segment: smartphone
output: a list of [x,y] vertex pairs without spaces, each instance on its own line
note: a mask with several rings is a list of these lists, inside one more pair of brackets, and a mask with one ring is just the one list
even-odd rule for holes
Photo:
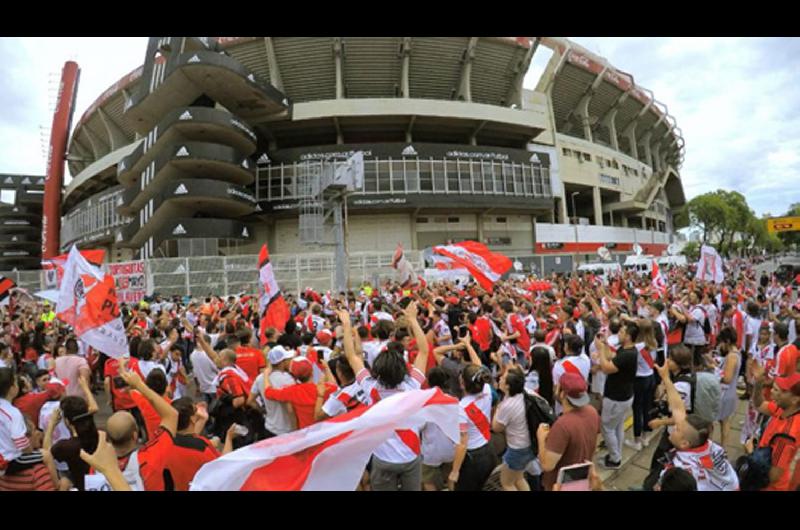
[[589,475],[593,463],[585,462],[587,463],[578,464],[561,468],[558,474],[557,481],[561,486],[561,491],[590,491]]
[[248,434],[249,430],[248,428],[242,425],[237,424],[236,423],[234,427],[234,431],[237,435],[241,436],[245,436]]

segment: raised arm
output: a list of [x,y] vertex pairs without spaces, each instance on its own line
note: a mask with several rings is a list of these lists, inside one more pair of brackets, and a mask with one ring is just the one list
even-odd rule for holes
[[343,340],[345,356],[354,373],[357,374],[364,368],[363,358],[359,357],[355,350],[354,343],[352,326],[349,313],[345,310],[336,310],[336,314],[342,324],[343,330]]
[[89,413],[93,414],[99,410],[99,407],[89,386],[88,377],[79,377],[78,382],[86,398]]
[[124,362],[120,362],[120,367],[119,374],[130,387],[138,391],[149,401],[161,418],[160,426],[171,433],[174,436],[177,431],[178,417],[178,411],[168,403],[164,398],[148,387],[137,373],[129,371]]
[[221,363],[221,359],[219,355],[211,346],[206,339],[204,333],[197,333],[196,335],[197,343],[210,359],[219,367]]
[[471,364],[478,366],[484,366],[480,358],[474,349],[471,342],[471,336],[469,332],[464,337],[460,339],[460,343],[463,344],[467,351],[470,358]]
[[665,388],[667,401],[673,421],[677,423],[685,419],[687,414],[684,402],[671,379],[671,376],[668,365],[665,361],[664,365],[654,365],[657,370],[663,382]]
[[414,362],[414,367],[424,374],[427,366],[429,351],[427,340],[424,333],[417,320],[418,310],[417,302],[411,302],[404,311],[409,326],[414,336],[418,349],[418,354]]

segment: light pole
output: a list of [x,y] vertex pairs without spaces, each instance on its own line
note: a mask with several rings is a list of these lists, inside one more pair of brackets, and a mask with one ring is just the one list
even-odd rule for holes
[[574,221],[573,224],[577,224],[577,213],[575,205],[575,196],[580,194],[580,191],[576,191],[571,193],[571,199],[573,210],[573,217]]

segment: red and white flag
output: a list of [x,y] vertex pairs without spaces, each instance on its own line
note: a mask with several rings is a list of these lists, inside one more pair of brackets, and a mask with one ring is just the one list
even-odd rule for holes
[[722,264],[722,259],[713,247],[706,245],[702,245],[701,250],[701,257],[697,264],[697,268],[696,279],[704,281],[712,281],[720,285],[724,280],[724,274]]
[[493,286],[500,278],[506,272],[512,267],[511,259],[501,254],[491,252],[485,245],[472,241],[467,241],[451,245],[437,246],[433,247],[433,252],[442,256],[449,258],[458,265],[467,269],[481,286],[489,292],[493,292]]
[[427,422],[434,423],[453,441],[459,440],[459,417],[457,400],[438,389],[404,391],[381,400],[369,407],[359,407],[348,413],[305,428],[244,447],[206,464],[197,472],[190,486],[190,491],[355,491],[372,453],[397,430],[420,427]]
[[662,296],[666,293],[667,285],[666,281],[660,271],[657,261],[654,258],[651,274],[652,279],[651,282],[651,287],[659,292]]
[[291,315],[290,310],[277,284],[269,257],[267,245],[263,244],[259,256],[259,309],[262,316],[260,324],[259,333],[262,346],[266,343],[265,331],[269,327],[273,327],[282,333]]
[[85,343],[112,358],[119,358],[129,353],[128,341],[120,315],[115,289],[115,282],[113,276],[103,273],[99,268],[92,265],[81,255],[76,246],[73,246],[63,267],[64,271],[56,305],[58,310],[57,317],[72,327],[77,337]]
[[[45,271],[47,288],[54,288],[60,285],[64,274],[64,266],[68,258],[68,254],[64,254],[48,259],[42,259],[41,263],[42,269]],[[105,250],[101,249],[95,250],[82,250],[78,252],[92,265],[99,267],[102,265],[105,255]]]

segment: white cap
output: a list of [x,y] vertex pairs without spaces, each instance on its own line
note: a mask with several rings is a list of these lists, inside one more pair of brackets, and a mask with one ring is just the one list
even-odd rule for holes
[[290,359],[296,356],[296,353],[292,350],[288,350],[283,347],[278,345],[271,349],[268,355],[268,360],[272,365],[276,365],[280,363],[285,360]]

